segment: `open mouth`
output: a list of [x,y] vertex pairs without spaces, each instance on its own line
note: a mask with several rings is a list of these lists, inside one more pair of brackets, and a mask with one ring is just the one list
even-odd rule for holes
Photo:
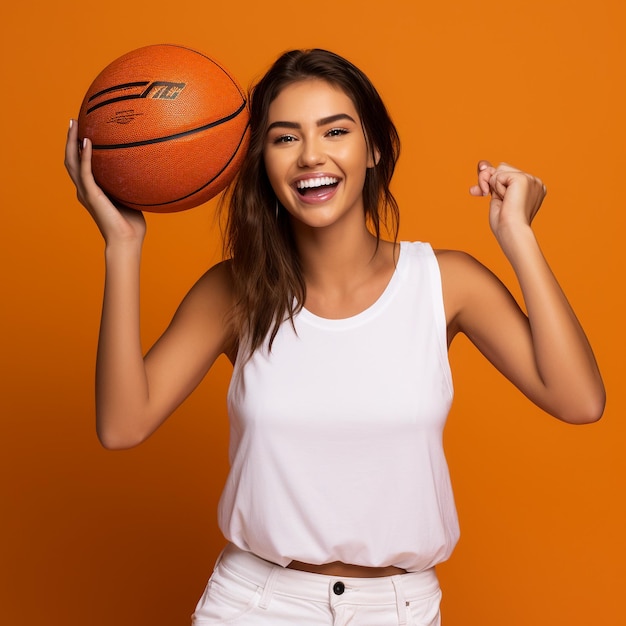
[[325,194],[330,190],[336,187],[339,183],[339,179],[334,177],[319,177],[317,178],[310,178],[297,181],[295,186],[298,192],[301,196],[313,197]]

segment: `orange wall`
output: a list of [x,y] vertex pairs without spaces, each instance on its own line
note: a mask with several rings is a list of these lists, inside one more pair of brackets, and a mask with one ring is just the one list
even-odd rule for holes
[[[143,44],[170,42],[196,47],[221,60],[247,86],[283,49],[322,46],[346,55],[364,69],[379,87],[401,131],[404,150],[394,187],[403,211],[402,238],[429,240],[437,247],[463,247],[488,264],[510,284],[512,277],[487,227],[485,202],[467,196],[477,159],[505,160],[542,176],[550,192],[535,226],[547,254],[589,334],[606,379],[609,401],[604,421],[580,429],[559,423],[534,408],[461,339],[451,349],[457,396],[445,437],[462,526],[462,538],[452,560],[440,567],[445,626],[617,625],[623,617],[626,504],[624,496],[626,471],[623,374],[624,326],[625,98],[626,14],[622,0],[596,0],[592,3],[546,0],[503,3],[356,0],[307,4],[278,0],[219,3],[191,0],[101,4],[74,0],[12,4],[3,10],[2,61],[2,277],[1,476],[3,508],[0,518],[2,622],[13,625],[118,626],[186,624],[221,545],[214,512],[226,469],[225,389],[229,370],[222,362],[168,423],[147,443],[132,451],[113,453],[98,448],[93,427],[93,367],[103,272],[102,242],[78,203],[61,164],[65,131],[93,77],[112,59]],[[213,203],[182,214],[150,216],[143,282],[146,345],[158,335],[191,282],[219,256],[219,236],[212,224]]]

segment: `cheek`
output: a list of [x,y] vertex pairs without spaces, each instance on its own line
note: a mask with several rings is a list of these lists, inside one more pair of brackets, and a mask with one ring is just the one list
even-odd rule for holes
[[353,172],[357,172],[363,169],[363,174],[367,168],[370,160],[364,139],[354,144],[342,146],[336,154],[338,159],[349,169]]
[[342,163],[343,168],[350,176],[354,184],[362,187],[365,180],[369,159],[364,145],[362,149],[349,149],[347,148],[343,154],[337,156],[338,162]]

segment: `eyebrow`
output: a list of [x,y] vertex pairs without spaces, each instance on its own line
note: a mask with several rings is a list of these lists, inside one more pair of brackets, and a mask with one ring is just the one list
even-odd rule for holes
[[[349,120],[356,124],[356,122],[350,115],[343,113],[338,114],[322,118],[316,121],[316,126],[320,127],[342,120]],[[267,131],[268,132],[274,128],[281,127],[279,128],[301,129],[301,125],[297,122],[283,121],[276,121],[268,126]]]

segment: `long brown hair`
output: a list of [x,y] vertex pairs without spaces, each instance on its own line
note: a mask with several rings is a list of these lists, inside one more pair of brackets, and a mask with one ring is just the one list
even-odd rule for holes
[[224,249],[225,256],[230,258],[236,298],[233,313],[234,332],[247,358],[269,337],[268,346],[270,350],[280,325],[286,320],[293,322],[293,317],[303,306],[306,290],[298,253],[286,211],[278,211],[279,204],[266,175],[263,153],[270,104],[287,85],[307,79],[321,79],[341,89],[351,98],[360,117],[368,146],[380,154],[377,165],[367,170],[363,191],[365,218],[379,241],[383,225],[396,241],[399,223],[398,207],[389,187],[401,147],[398,133],[377,91],[364,73],[344,58],[326,50],[292,50],[281,55],[265,75],[250,91],[250,120],[251,132],[249,148],[237,178],[223,202],[227,215]]

